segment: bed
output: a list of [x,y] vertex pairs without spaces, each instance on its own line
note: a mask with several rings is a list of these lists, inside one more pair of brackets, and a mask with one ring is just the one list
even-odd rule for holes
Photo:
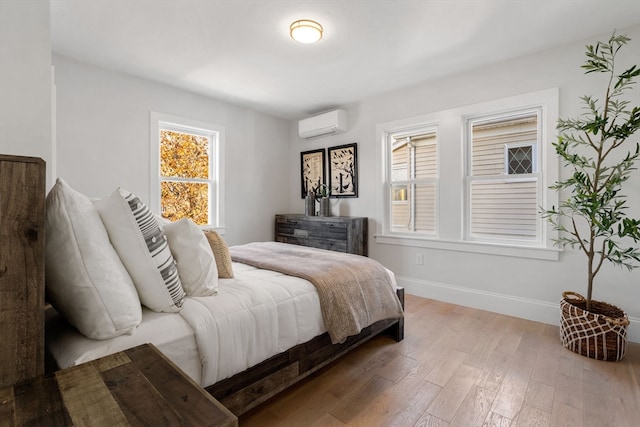
[[[398,341],[403,339],[403,290],[397,288],[393,273],[369,258],[273,242],[257,242],[228,248],[216,232],[206,233],[187,220],[169,224],[151,216],[145,206],[132,194],[119,189],[103,200],[88,200],[59,179],[47,198],[46,287],[52,307],[47,310],[45,339],[50,366],[65,368],[145,343],[153,343],[171,360],[235,414],[240,415],[380,333],[389,333]],[[166,236],[163,241],[150,236],[157,231]],[[141,284],[142,279],[150,282],[151,275],[157,278],[154,283]],[[157,223],[148,230],[142,224]]]

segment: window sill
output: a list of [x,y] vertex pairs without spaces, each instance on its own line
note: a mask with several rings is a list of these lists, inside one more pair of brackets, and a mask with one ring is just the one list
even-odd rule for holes
[[493,255],[557,261],[559,257],[560,250],[556,248],[552,248],[509,244],[487,243],[433,239],[421,237],[407,236],[398,236],[375,234],[376,243],[394,245],[425,248],[462,252],[477,253]]

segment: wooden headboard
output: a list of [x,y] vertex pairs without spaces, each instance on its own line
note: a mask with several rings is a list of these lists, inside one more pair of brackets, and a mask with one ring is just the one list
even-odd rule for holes
[[45,162],[40,158],[0,155],[0,388],[43,374],[44,370],[44,277],[45,207],[46,187]]

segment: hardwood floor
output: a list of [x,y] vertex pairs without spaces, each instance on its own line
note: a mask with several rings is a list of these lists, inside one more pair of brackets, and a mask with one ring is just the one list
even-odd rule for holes
[[322,426],[399,426],[467,427],[484,426],[551,426],[640,427],[640,344],[630,344],[622,362],[600,362],[577,355],[562,347],[557,327],[488,312],[406,295],[405,341],[398,343],[387,337],[378,337],[241,417],[239,426]]

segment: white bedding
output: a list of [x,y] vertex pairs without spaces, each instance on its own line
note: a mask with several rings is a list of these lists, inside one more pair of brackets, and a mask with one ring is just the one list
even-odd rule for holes
[[235,279],[220,279],[218,296],[211,297],[187,298],[181,312],[194,329],[202,363],[202,385],[207,386],[238,373],[296,345],[303,343],[326,331],[320,310],[318,296],[314,286],[305,280],[266,270],[262,270],[242,264],[233,263]]
[[[108,340],[94,340],[85,337],[58,316],[47,320],[47,347],[61,369],[72,366],[145,343],[152,343],[188,375],[202,386],[206,387],[240,372],[292,347],[305,342],[326,331],[322,316],[317,292],[314,286],[306,280],[233,262],[234,279],[219,279],[218,295],[206,297],[187,297],[180,313],[158,313],[143,308],[141,325],[130,335],[122,335]],[[387,270],[395,287],[394,274]]]
[[61,369],[72,366],[148,342],[152,343],[193,379],[205,387],[242,371],[266,359],[325,332],[317,294],[313,285],[305,280],[266,270],[261,270],[239,263],[233,263],[235,279],[219,279],[218,295],[207,297],[187,297],[181,313],[158,313],[143,309],[143,322],[133,333],[106,340],[93,340],[85,337],[59,318],[47,322],[47,347]]

